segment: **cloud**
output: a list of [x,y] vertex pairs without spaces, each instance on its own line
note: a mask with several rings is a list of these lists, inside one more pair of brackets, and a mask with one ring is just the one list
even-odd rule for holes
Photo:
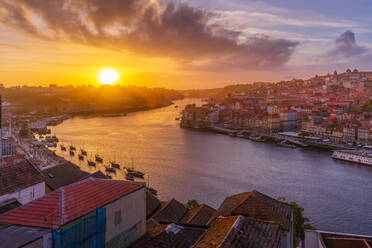
[[205,11],[191,6],[185,2],[175,2],[151,0],[22,0],[0,0],[0,20],[2,24],[35,36],[53,41],[58,40],[67,40],[75,42],[121,50],[149,56],[158,56],[172,58],[183,64],[226,65],[248,68],[268,68],[280,66],[286,63],[299,43],[285,39],[275,39],[265,35],[245,37],[241,40],[242,35],[240,31],[232,30],[212,21],[213,13]]
[[336,47],[332,50],[327,53],[326,56],[332,58],[346,58],[346,59],[355,57],[356,56],[360,56],[369,53],[369,50],[366,48],[357,44],[356,42],[355,35],[352,31],[348,30],[347,30],[338,37],[335,41],[335,43]]

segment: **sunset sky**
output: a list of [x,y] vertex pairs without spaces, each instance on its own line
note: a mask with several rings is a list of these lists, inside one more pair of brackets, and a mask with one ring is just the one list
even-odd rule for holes
[[239,0],[192,0],[186,1],[132,0],[0,0],[0,82],[7,86],[22,84],[33,85],[47,85],[54,82],[61,85],[74,84],[97,84],[97,75],[102,68],[113,68],[121,74],[120,83],[126,85],[133,85],[182,89],[219,87],[227,84],[285,80],[293,78],[304,78],[319,74],[356,68],[363,70],[372,71],[372,4],[370,0],[357,0],[353,1],[339,0],[326,1],[322,0],[303,1],[295,0],[263,0],[259,1]]

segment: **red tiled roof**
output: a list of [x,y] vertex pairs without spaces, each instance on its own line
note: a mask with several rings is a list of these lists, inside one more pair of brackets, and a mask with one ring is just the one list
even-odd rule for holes
[[181,203],[178,201],[174,199],[172,199],[167,202],[163,203],[160,209],[154,214],[152,218],[159,222],[168,222],[170,223],[179,222],[183,216],[187,213],[188,209]]
[[18,154],[16,155],[4,157],[2,161],[3,165],[3,166],[8,165],[12,165],[26,159],[24,155]]
[[43,177],[38,170],[31,165],[27,160],[23,160],[14,164],[0,167],[0,195],[2,195],[10,193],[24,189],[44,181]]
[[179,222],[184,223],[199,225],[207,225],[207,224],[210,220],[216,211],[215,209],[209,206],[204,204],[200,204],[200,205],[194,207],[188,210],[188,211]]
[[234,195],[227,197],[215,214],[214,217],[223,216],[237,215],[241,215],[265,221],[273,221],[282,224],[285,229],[289,230],[291,218],[292,208],[289,204],[284,203],[274,199],[257,191],[250,191],[248,192]]
[[123,196],[133,192],[143,187],[140,185],[94,178],[91,177],[86,179],[61,188],[34,201],[30,203],[6,213],[0,216],[0,223],[16,224],[26,226],[33,226],[57,229],[61,226],[96,209],[105,205]]
[[266,222],[242,216],[229,216],[227,217],[218,217],[208,230],[199,240],[194,247],[197,248],[208,248],[213,247],[217,248],[240,247],[271,248],[277,248],[281,239],[282,231],[279,223]]

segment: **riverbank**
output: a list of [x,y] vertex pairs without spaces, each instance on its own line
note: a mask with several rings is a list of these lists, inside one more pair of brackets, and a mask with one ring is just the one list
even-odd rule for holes
[[328,143],[324,142],[320,139],[315,139],[313,138],[296,136],[296,133],[292,132],[272,133],[265,133],[249,130],[240,130],[226,128],[224,127],[209,125],[196,126],[186,125],[181,121],[180,126],[182,128],[198,131],[217,133],[227,135],[238,138],[246,139],[257,142],[263,142],[275,144],[279,146],[286,147],[293,149],[298,148],[315,149],[319,149],[328,151],[339,150],[350,150],[358,148],[356,147],[345,145]]

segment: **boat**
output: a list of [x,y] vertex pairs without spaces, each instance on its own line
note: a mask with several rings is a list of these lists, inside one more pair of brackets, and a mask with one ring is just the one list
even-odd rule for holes
[[181,119],[178,117],[174,119],[177,120],[177,121]]
[[130,171],[129,173],[129,170],[127,174],[129,174],[135,177],[139,178],[143,178],[144,177],[144,173],[137,171]]
[[263,142],[264,141],[261,136],[255,136],[253,135],[248,138],[252,141],[259,142]]
[[105,170],[108,172],[115,173],[116,175],[116,170],[114,168],[110,167],[105,167]]
[[278,145],[284,147],[294,149],[298,148],[294,145],[285,143],[278,143]]
[[88,160],[88,165],[91,166],[95,167],[96,165],[97,164],[93,161]]
[[126,174],[126,179],[132,181],[134,181],[134,176],[130,174]]
[[71,155],[69,156],[74,156],[75,152],[74,154],[74,151],[70,150],[69,154]]
[[70,151],[75,151],[76,149],[77,148],[71,145],[69,147]]
[[115,162],[111,161],[110,163],[113,168],[120,169],[120,164],[119,164]]
[[99,155],[95,155],[95,160],[100,163],[104,162],[103,161],[103,160]]
[[283,147],[292,148],[290,149],[295,149],[298,147],[296,145],[290,144],[286,142],[288,141],[284,140],[283,141],[277,144],[278,145]]
[[60,145],[61,152],[62,151],[66,151],[66,147],[64,145]]
[[335,159],[346,161],[359,164],[370,166],[372,166],[372,153],[371,151],[363,150],[334,150],[332,154],[332,158]]
[[80,154],[78,156],[79,160],[83,161],[84,160],[84,156]]
[[105,174],[107,178],[112,179],[112,176],[107,173]]
[[82,155],[86,156],[87,155],[87,151],[86,151],[83,149],[80,150]]

